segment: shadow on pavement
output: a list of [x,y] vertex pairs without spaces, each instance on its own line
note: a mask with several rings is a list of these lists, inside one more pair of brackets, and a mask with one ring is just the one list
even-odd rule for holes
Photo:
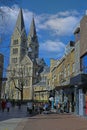
[[11,107],[11,108],[9,112],[7,112],[6,108],[3,113],[1,109],[0,111],[0,121],[2,121],[14,118],[22,118],[29,117],[30,116],[28,112],[27,113],[27,109],[25,105],[21,106],[20,110],[18,107],[19,106]]

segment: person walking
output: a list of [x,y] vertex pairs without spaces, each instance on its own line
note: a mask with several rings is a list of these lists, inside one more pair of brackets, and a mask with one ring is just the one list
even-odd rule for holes
[[19,111],[21,108],[21,101],[19,99],[18,104]]
[[9,112],[11,106],[11,102],[9,101],[8,100],[6,104],[7,112]]
[[1,103],[2,112],[4,112],[4,111],[6,107],[6,101],[3,99]]
[[62,104],[58,103],[57,108],[57,112],[60,113],[61,109],[61,105]]

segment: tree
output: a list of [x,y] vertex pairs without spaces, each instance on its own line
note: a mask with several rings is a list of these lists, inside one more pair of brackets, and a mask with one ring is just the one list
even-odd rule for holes
[[[9,91],[9,93],[11,89],[10,86],[14,86],[13,89],[16,88],[14,91],[16,92],[16,90],[18,90],[17,93],[19,92],[20,96],[19,94],[20,97],[18,98],[17,96],[18,100],[20,98],[22,102],[24,98],[23,97],[24,86],[25,86],[25,91],[27,88],[26,87],[28,87],[28,89],[30,93],[28,94],[30,94],[28,98],[28,99],[32,99],[32,95],[33,91],[32,89],[32,85],[33,79],[32,81],[33,77],[32,79],[33,75],[33,70],[30,65],[29,63],[29,65],[26,63],[22,64],[21,64],[14,67],[13,66],[9,66],[8,71],[8,75],[7,75],[9,84],[8,87]],[[9,96],[12,94],[10,92]],[[15,95],[14,98],[16,98]]]
[[[23,68],[19,69],[19,71],[15,70],[15,68],[12,70],[8,70],[10,71],[10,75],[11,77],[10,78],[13,83],[15,88],[20,92],[21,97],[21,101],[23,101],[23,88],[25,84],[24,81],[25,83],[25,76],[24,78]],[[18,83],[17,84],[17,82],[18,82]]]

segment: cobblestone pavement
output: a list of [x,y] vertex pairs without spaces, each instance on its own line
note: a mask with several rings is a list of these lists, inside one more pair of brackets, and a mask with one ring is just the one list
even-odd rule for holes
[[48,115],[44,114],[46,115],[38,115],[31,117],[27,118],[29,119],[23,120],[18,124],[18,125],[15,130],[87,130],[87,118],[77,116],[68,114],[46,114]]
[[0,130],[87,130],[87,117],[82,117],[69,114],[39,114],[35,116],[35,115],[30,117],[26,110],[26,106],[21,106],[23,107],[19,110],[17,106],[15,108],[11,108],[10,112],[9,113],[5,110],[4,112],[0,111]]

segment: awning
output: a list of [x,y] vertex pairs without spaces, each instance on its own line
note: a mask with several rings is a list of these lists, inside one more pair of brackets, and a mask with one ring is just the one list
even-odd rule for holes
[[70,84],[66,85],[57,86],[56,85],[55,90],[59,91],[58,90],[71,88],[72,86]]
[[44,93],[42,92],[48,92],[48,90],[40,90],[38,91],[34,91],[34,93],[42,93],[40,92]]
[[69,84],[67,85],[59,86],[55,87],[55,91],[58,91],[63,90],[63,93],[66,94],[72,94],[74,91],[74,86],[72,86]]
[[76,85],[81,86],[85,84],[87,84],[87,74],[79,74],[76,76],[71,78],[70,81],[71,86],[72,85]]

